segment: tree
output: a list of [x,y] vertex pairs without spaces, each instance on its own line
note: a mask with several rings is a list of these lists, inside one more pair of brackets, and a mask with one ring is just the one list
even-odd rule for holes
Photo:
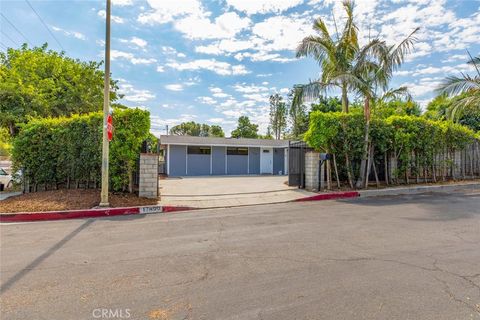
[[291,137],[294,139],[300,139],[304,133],[308,130],[309,121],[309,117],[307,113],[307,107],[302,103],[295,103],[294,98],[295,100],[295,87],[288,95],[290,103],[289,114],[291,126]]
[[185,122],[171,128],[170,134],[175,135],[201,136],[204,137],[224,137],[224,133],[222,128],[217,125],[208,126],[210,125],[197,123],[193,121]]
[[312,27],[319,35],[308,36],[303,39],[297,48],[296,57],[302,57],[309,56],[314,58],[322,68],[321,78],[305,85],[298,86],[299,91],[295,92],[301,97],[296,102],[301,102],[305,97],[310,98],[317,98],[320,94],[328,88],[335,87],[340,88],[342,95],[342,108],[343,112],[348,112],[349,107],[348,96],[348,89],[357,80],[351,77],[351,73],[352,63],[359,48],[357,33],[358,29],[354,22],[353,13],[353,2],[349,0],[344,0],[343,5],[347,15],[342,34],[340,36],[337,31],[334,39],[327,28],[325,23],[322,18],[316,19]]
[[[460,100],[464,99],[469,93],[467,92],[450,98],[444,93],[441,94],[434,98],[427,106],[427,110],[424,115],[425,118],[436,120],[448,120],[451,113],[448,111]],[[480,107],[475,105],[471,105],[473,106],[468,106],[463,109],[460,114],[457,113],[458,118],[455,118],[457,122],[470,128],[476,131],[480,131]]]
[[218,125],[211,125],[209,131],[209,136],[216,137],[224,137],[225,135],[223,129]]
[[287,125],[287,108],[285,102],[283,101],[283,97],[278,94],[270,95],[270,126],[273,131],[275,139],[280,139],[282,134],[285,130]]
[[340,99],[336,97],[326,97],[322,95],[318,97],[318,103],[312,103],[310,112],[316,111],[325,112],[337,112],[342,111],[342,103]]
[[237,128],[236,129],[232,131],[231,136],[234,138],[258,138],[258,125],[251,123],[249,118],[246,116],[241,116],[238,120]]
[[475,111],[480,112],[480,56],[472,57],[469,52],[470,59],[467,63],[474,66],[476,73],[473,77],[462,72],[460,76],[448,76],[440,85],[438,89],[439,93],[444,93],[450,96],[460,95],[462,97],[452,103],[447,112],[447,118],[457,121],[462,117],[463,112],[467,110],[470,112]]
[[389,89],[389,84],[394,72],[403,64],[405,56],[410,53],[416,40],[414,35],[420,28],[416,28],[412,33],[396,45],[387,45],[385,42],[378,39],[374,39],[361,48],[356,55],[351,77],[355,79],[355,89],[364,97],[364,114],[365,120],[364,149],[360,167],[360,173],[356,185],[357,189],[365,187],[368,180],[368,175],[370,159],[369,138],[371,110],[371,105],[375,106],[391,99],[396,99],[403,96],[409,97],[408,91],[406,87],[401,87],[397,89]]
[[[73,114],[82,114],[101,110],[103,105],[104,73],[99,69],[102,63],[96,62],[83,62],[77,59],[73,59],[65,56],[64,52],[59,53],[52,50],[47,50],[47,44],[29,49],[25,43],[19,50],[10,48],[5,52],[0,52],[0,126],[7,128],[12,136],[16,134],[18,125],[25,122],[31,117],[50,117],[69,116]],[[114,102],[119,96],[117,82],[112,80],[110,99]]]

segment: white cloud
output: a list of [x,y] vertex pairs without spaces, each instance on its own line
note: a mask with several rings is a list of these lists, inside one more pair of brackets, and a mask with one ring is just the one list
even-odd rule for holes
[[135,65],[140,64],[153,64],[157,62],[157,60],[153,58],[139,58],[135,57],[135,55],[131,53],[118,50],[111,50],[110,54],[111,60],[124,59]]
[[206,96],[202,96],[198,98],[198,102],[199,101],[204,104],[206,104],[213,105],[217,103],[217,101],[210,97]]
[[196,0],[183,0],[179,1],[167,0],[163,1],[153,0],[147,0],[147,2],[152,9],[152,10],[145,13],[141,13],[139,17],[138,16],[138,21],[143,24],[162,24],[174,21],[174,19],[179,17],[191,15],[202,15],[203,10],[202,10],[200,2]]
[[138,46],[139,47],[143,48],[147,46],[147,44],[148,44],[146,40],[136,37],[132,37],[130,40],[130,42]]
[[51,26],[52,29],[57,32],[61,32],[63,34],[68,37],[73,37],[82,40],[87,40],[87,37],[83,34],[79,32],[75,31],[69,31],[55,26]]
[[182,91],[184,88],[182,84],[167,84],[169,85],[165,85],[165,87],[167,90],[174,91]]
[[[112,15],[110,15],[111,21],[115,23],[122,24],[126,21],[122,18],[118,16]],[[97,13],[98,16],[105,19],[106,17],[106,11],[104,10],[99,10]]]
[[224,39],[208,45],[202,46],[197,46],[194,51],[201,53],[219,55],[223,53],[232,53],[252,48],[252,42],[246,40]]
[[277,53],[257,52],[253,53],[247,52],[243,52],[245,53],[238,53],[233,57],[236,59],[240,61],[241,61],[245,58],[249,58],[250,60],[254,62],[261,61],[273,61],[282,63],[295,61],[298,59],[294,58],[289,58],[283,57],[279,54]]
[[285,16],[275,16],[267,19],[254,25],[251,32],[257,37],[262,40],[261,44],[257,45],[258,50],[269,51],[291,50],[295,50],[300,40],[312,33],[311,26],[311,19],[297,18]]
[[163,66],[158,65],[156,69],[157,72],[161,73],[165,71]]
[[236,90],[235,91],[242,93],[254,93],[265,92],[269,91],[269,88],[264,86],[258,86],[253,84],[249,85],[243,84],[237,84],[232,87]]
[[208,17],[204,16],[192,15],[186,17],[175,22],[175,28],[184,34],[188,39],[208,39],[229,38],[234,36],[239,32],[249,26],[252,21],[248,18],[241,18],[237,13],[231,12],[227,12],[217,17],[213,23],[211,21]]
[[303,2],[303,0],[227,0],[227,4],[239,11],[242,11],[248,14],[264,14],[273,12],[275,13],[279,13],[296,6]]
[[119,79],[119,93],[123,94],[124,95],[123,100],[125,100],[131,102],[143,102],[154,99],[155,98],[155,94],[154,94],[148,90],[136,89],[132,84],[127,81],[123,79]]
[[128,6],[133,5],[133,0],[112,0],[112,5],[115,6]]
[[171,61],[165,65],[169,67],[181,71],[187,70],[191,71],[202,70],[208,70],[216,73],[220,75],[244,75],[250,72],[242,65],[232,65],[226,62],[221,62],[214,59],[199,59],[188,62],[181,62]]

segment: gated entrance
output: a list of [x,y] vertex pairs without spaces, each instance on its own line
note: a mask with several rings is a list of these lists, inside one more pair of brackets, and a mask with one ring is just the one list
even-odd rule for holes
[[305,153],[309,151],[313,151],[313,148],[307,145],[307,143],[303,141],[295,141],[289,143],[289,154],[288,159],[289,163],[288,172],[288,186],[297,186],[302,189],[305,188]]

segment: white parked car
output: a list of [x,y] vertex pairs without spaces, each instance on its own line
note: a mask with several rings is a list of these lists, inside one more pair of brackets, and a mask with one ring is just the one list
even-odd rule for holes
[[13,183],[13,177],[4,170],[5,169],[0,168],[0,183],[5,185],[5,189],[11,187],[12,187]]

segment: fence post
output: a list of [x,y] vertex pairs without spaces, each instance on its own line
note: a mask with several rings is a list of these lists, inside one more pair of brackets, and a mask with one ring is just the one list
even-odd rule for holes
[[139,197],[154,198],[158,198],[158,160],[159,156],[155,153],[141,153],[140,156],[139,193]]
[[322,183],[321,183],[323,179],[320,179],[320,155],[318,152],[310,151],[305,153],[305,189],[312,191],[319,191],[319,187],[322,187]]

